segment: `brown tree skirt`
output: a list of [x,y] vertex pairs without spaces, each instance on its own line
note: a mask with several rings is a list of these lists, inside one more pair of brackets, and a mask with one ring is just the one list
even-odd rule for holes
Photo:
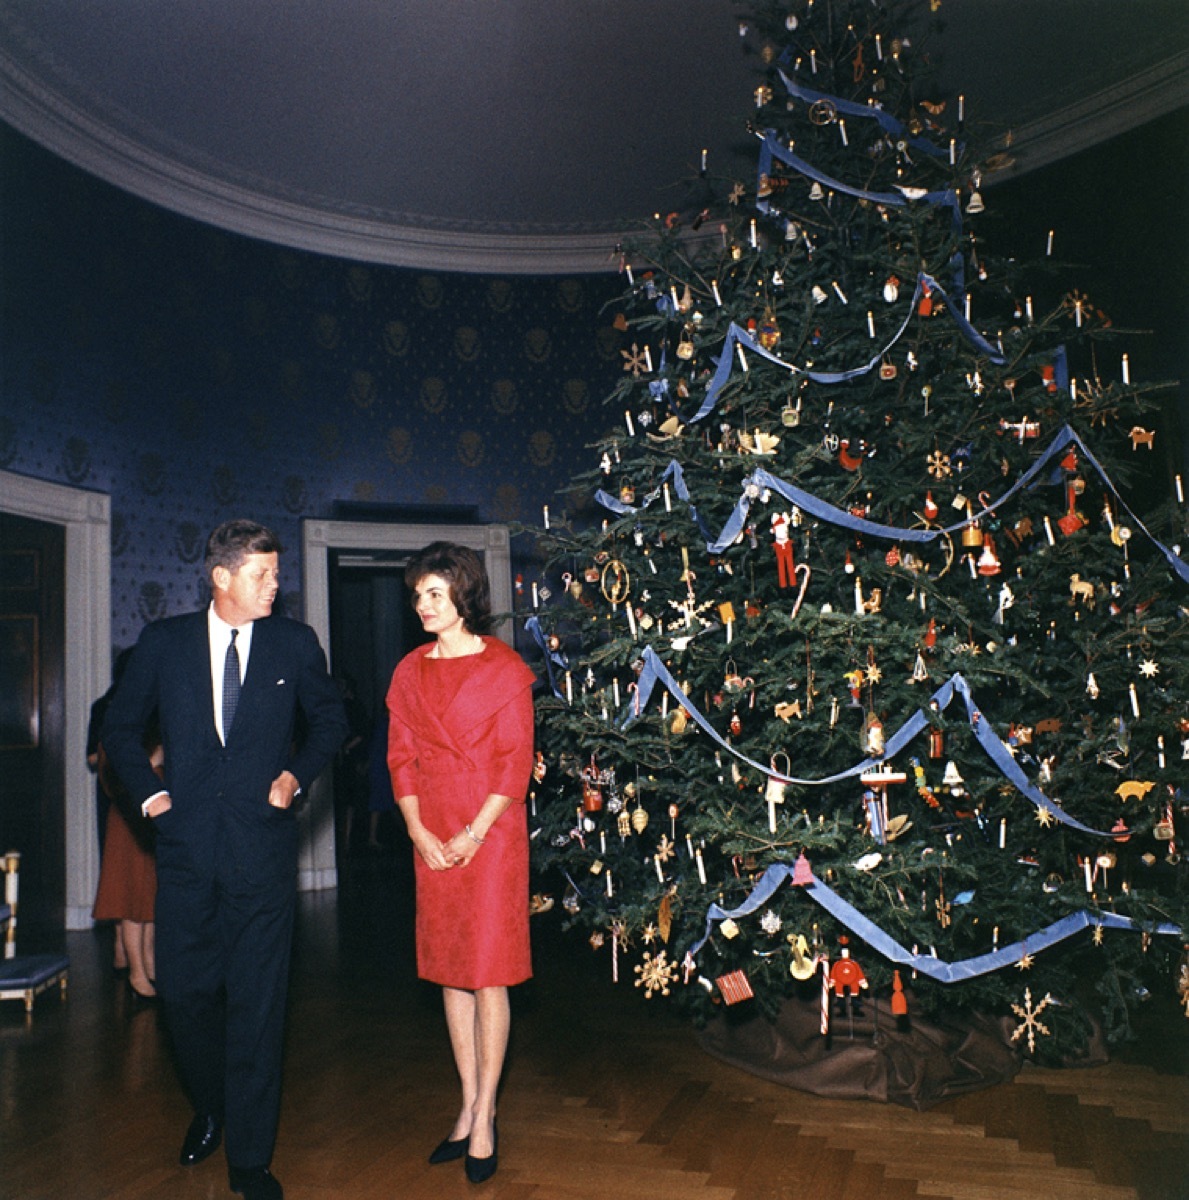
[[947,1099],[1012,1079],[1021,1065],[1022,1057],[1010,1042],[1011,1022],[976,1014],[958,1013],[942,1022],[893,1016],[887,1000],[863,998],[856,1012],[846,1000],[834,1008],[829,1037],[820,1033],[820,1006],[815,1002],[792,999],[785,1001],[775,1021],[727,1010],[699,1033],[699,1044],[710,1054],[734,1066],[774,1082],[823,1097],[878,1100],[923,1110]]

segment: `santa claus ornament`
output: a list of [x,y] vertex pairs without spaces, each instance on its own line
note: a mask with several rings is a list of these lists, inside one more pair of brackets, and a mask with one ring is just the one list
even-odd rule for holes
[[794,552],[790,536],[791,518],[789,512],[774,513],[771,519],[773,544],[777,567],[779,588],[786,589],[796,586]]

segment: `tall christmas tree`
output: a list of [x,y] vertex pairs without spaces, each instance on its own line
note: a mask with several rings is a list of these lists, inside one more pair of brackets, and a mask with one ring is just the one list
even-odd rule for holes
[[539,702],[539,759],[532,814],[537,868],[559,881],[563,907],[621,979],[706,1015],[715,1005],[821,1003],[823,1023],[857,996],[891,995],[893,1013],[967,1009],[1010,1017],[1017,1046],[1040,1057],[1077,1053],[1095,1010],[1113,1039],[1128,1035],[1133,1007],[1156,988],[1186,1000],[1185,794],[1189,738],[1189,565],[1178,555],[1189,531],[1180,477],[1168,480],[1170,498],[1140,519],[1127,490],[1153,461],[1151,423],[1162,388],[1130,378],[1125,342],[1089,296],[1060,292],[1051,243],[1032,266],[998,255],[979,233],[988,156],[971,142],[962,99],[939,97],[918,74],[917,47],[867,0],[795,0],[749,15],[746,32],[764,48],[751,119],[759,159],[754,179],[717,183],[705,169],[695,201],[623,253],[624,294],[614,318],[624,337],[624,375],[609,403],[615,424],[574,486],[595,495],[600,518],[584,522],[546,513],[531,622],[553,690]]

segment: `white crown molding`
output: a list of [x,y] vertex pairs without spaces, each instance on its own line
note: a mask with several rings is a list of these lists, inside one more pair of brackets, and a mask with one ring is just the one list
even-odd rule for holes
[[6,56],[0,55],[0,118],[48,150],[85,171],[125,191],[187,217],[245,236],[340,258],[394,266],[484,274],[551,275],[606,272],[617,268],[616,246],[629,234],[625,231],[549,233],[455,228],[402,221],[399,215],[368,217],[334,211],[326,207],[279,198],[221,179],[151,149],[142,142],[96,118],[41,84]]
[[[233,181],[219,176],[217,164],[194,166],[97,117],[49,87],[6,54],[0,53],[0,118],[63,159],[129,193],[195,220],[252,238],[348,260],[426,270],[490,274],[538,275],[593,274],[617,269],[616,247],[642,232],[578,225],[569,228],[438,220],[431,215],[339,209],[319,196],[269,194],[267,181]],[[1005,156],[1009,161],[987,177],[988,184],[1024,174],[1130,130],[1189,103],[1189,53],[1182,51],[1090,96],[1014,129]]]
[[1011,162],[988,177],[988,183],[999,182],[1045,166],[1127,132],[1189,104],[1189,52],[1180,52],[1087,97],[1014,129],[1004,150]]

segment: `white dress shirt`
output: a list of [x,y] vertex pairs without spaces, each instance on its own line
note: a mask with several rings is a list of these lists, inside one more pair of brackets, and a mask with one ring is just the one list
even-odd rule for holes
[[[215,727],[221,741],[226,745],[226,738],[223,726],[223,680],[225,659],[233,627],[221,619],[216,613],[213,604],[208,609],[208,638]],[[253,621],[239,627],[236,645],[239,658],[241,684],[245,678],[251,645]]]
[[[212,604],[208,609],[208,639],[215,728],[220,740],[226,744],[223,726],[223,679],[225,659],[233,627],[218,617]],[[245,678],[251,646],[253,621],[239,627],[236,643],[239,658],[241,684]],[[141,810],[146,816],[148,807],[157,797],[168,794],[163,790],[149,797],[142,803]]]

